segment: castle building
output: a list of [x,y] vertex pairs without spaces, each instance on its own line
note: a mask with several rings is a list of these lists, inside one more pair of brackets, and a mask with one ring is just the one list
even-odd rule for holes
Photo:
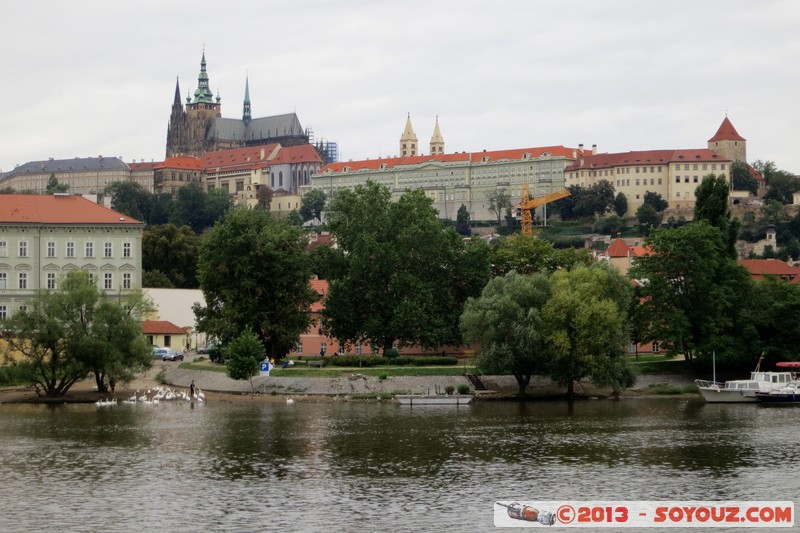
[[141,239],[145,224],[79,196],[60,193],[52,195],[0,195],[0,320],[10,316],[22,307],[29,305],[40,289],[57,289],[61,276],[71,270],[86,270],[106,294],[114,295],[141,288]]
[[717,132],[709,141],[707,149],[681,149],[634,151],[622,153],[597,153],[595,149],[585,155],[581,149],[575,162],[565,169],[565,186],[590,186],[604,179],[610,182],[617,192],[622,192],[628,200],[628,213],[633,214],[644,202],[644,195],[648,192],[658,193],[668,203],[670,208],[693,208],[695,203],[695,192],[703,177],[711,173],[721,175],[730,181],[730,165],[734,160],[746,161],[746,141],[736,131],[726,116]]
[[284,146],[292,146],[309,143],[309,134],[302,127],[296,113],[291,113],[253,119],[251,115],[251,104],[249,92],[249,79],[246,78],[242,118],[238,119],[221,117],[221,96],[214,96],[209,87],[206,58],[203,51],[197,88],[192,96],[187,94],[185,108],[182,102],[179,81],[176,81],[175,93],[167,132],[166,157],[187,156],[201,157],[204,153],[225,149],[278,143]]
[[49,183],[53,178],[61,185],[67,185],[70,194],[102,194],[106,186],[112,183],[131,180],[131,168],[118,157],[99,157],[65,159],[61,160],[49,159],[45,161],[36,161],[25,163],[6,173],[0,175],[0,187],[9,188],[18,192],[29,192],[40,194],[45,192]]

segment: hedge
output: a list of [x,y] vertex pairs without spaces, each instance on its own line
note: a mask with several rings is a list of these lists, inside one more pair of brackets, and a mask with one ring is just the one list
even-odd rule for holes
[[345,367],[356,367],[360,366],[364,367],[383,366],[454,366],[458,364],[459,360],[455,357],[429,356],[403,357],[399,357],[388,359],[384,357],[377,355],[357,356],[359,355],[342,355],[325,358],[326,365]]

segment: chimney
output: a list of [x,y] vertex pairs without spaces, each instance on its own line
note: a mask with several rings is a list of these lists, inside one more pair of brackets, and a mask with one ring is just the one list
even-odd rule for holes
[[578,145],[578,149],[581,154],[583,154],[584,148],[583,142]]
[[596,155],[597,153],[597,144],[593,144],[592,147],[592,155]]

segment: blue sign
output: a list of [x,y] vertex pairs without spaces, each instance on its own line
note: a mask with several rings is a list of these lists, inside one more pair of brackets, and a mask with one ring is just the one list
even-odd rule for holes
[[261,375],[269,376],[269,373],[273,365],[270,364],[269,361],[263,361],[261,362],[260,363],[260,369]]

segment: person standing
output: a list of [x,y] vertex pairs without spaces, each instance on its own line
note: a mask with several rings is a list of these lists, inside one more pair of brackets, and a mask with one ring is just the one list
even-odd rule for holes
[[194,380],[192,380],[189,389],[190,387],[190,399],[194,399],[195,397],[195,385]]

